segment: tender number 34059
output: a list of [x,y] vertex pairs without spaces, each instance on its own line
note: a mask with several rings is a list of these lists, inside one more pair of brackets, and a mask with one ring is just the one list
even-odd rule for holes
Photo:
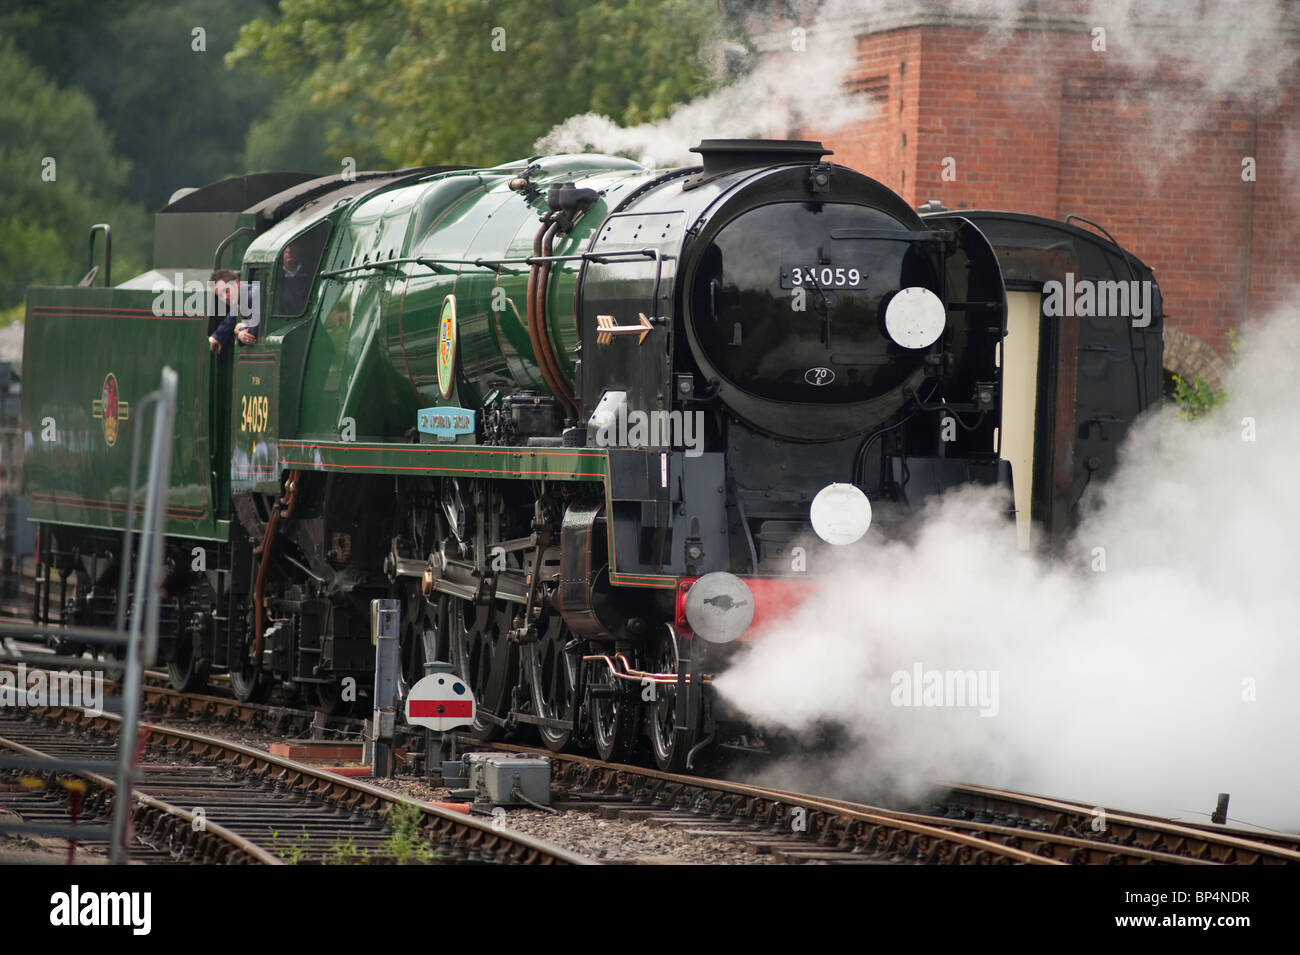
[[241,395],[241,432],[261,432],[265,431],[269,422],[269,398],[264,395]]

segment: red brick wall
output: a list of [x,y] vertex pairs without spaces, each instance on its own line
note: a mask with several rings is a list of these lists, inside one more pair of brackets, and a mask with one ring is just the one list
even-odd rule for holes
[[858,37],[857,74],[850,83],[850,90],[867,98],[871,108],[869,118],[860,124],[825,138],[835,153],[834,160],[862,171],[910,200],[914,183],[918,145],[918,120],[920,115],[921,33],[913,29],[890,31]]
[[[840,131],[804,130],[834,148],[836,160],[882,180],[914,205],[937,198],[949,208],[999,208],[1061,219],[1073,212],[1098,221],[1156,271],[1170,323],[1226,352],[1228,331],[1245,316],[1279,303],[1300,281],[1300,177],[1287,178],[1300,159],[1300,109],[1294,94],[1271,106],[1229,97],[1207,97],[1178,76],[1135,77],[1112,55],[1092,51],[1088,33],[1023,30],[995,37],[979,29],[924,25],[860,36],[857,87],[869,89],[879,108],[858,127]],[[1242,158],[1256,157],[1257,182],[1242,182]],[[955,180],[944,179],[944,158],[952,158]]]

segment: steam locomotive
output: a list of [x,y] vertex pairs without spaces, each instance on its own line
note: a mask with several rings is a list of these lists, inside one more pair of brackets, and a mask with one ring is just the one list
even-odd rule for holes
[[[1160,307],[1143,327],[1110,315],[1057,320],[1043,314],[1043,283],[1066,273],[1083,280],[1152,279],[1149,268],[1095,231],[1021,215],[916,211],[881,183],[837,164],[816,141],[704,140],[698,166],[658,172],[610,155],[541,156],[492,168],[433,167],[343,176],[251,175],[180,193],[156,217],[154,269],[114,287],[93,268],[79,286],[30,290],[24,361],[25,486],[42,568],[35,619],[109,625],[116,614],[132,428],[131,399],[154,388],[163,364],[178,369],[181,395],[171,466],[162,651],[177,688],[199,689],[214,669],[227,671],[237,696],[254,701],[287,684],[336,713],[373,672],[370,601],[401,600],[402,691],[423,675],[426,661],[451,660],[479,703],[473,732],[482,740],[532,727],[549,748],[593,747],[603,759],[628,760],[646,743],[660,768],[681,769],[710,747],[751,746],[754,735],[710,692],[710,679],[743,644],[806,598],[829,561],[906,532],[927,498],[966,483],[1005,485],[1025,545],[1048,543],[1069,527],[1082,490],[1112,467],[1125,429],[1160,391]],[[209,270],[229,264],[258,291],[257,342],[210,355]]]

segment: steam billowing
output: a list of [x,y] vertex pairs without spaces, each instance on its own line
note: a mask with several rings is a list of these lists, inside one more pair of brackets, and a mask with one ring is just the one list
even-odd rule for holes
[[[1299,48],[1300,13],[1281,0],[1253,0],[1247,5],[1221,0],[1188,5],[1184,0],[1061,0],[1057,4],[1022,0],[823,0],[806,5],[811,13],[805,22],[784,19],[791,4],[754,2],[749,8],[757,54],[750,54],[732,38],[715,39],[700,54],[714,64],[721,84],[719,91],[681,106],[665,120],[625,128],[593,112],[568,118],[535,143],[538,153],[597,152],[624,155],[657,166],[696,164],[688,148],[705,138],[809,136],[833,143],[835,134],[876,118],[878,108],[865,96],[851,93],[845,83],[859,71],[858,34],[913,23],[917,15],[944,16],[953,24],[973,27],[969,57],[998,58],[1011,44],[1038,43],[1036,33],[1015,30],[1021,22],[1080,32],[1081,42],[1092,45],[1094,29],[1105,30],[1105,56],[1118,75],[1132,80],[1128,95],[1147,106],[1153,122],[1140,148],[1153,151],[1150,173],[1166,172],[1202,119],[1202,107],[1225,95],[1253,97],[1267,110],[1291,86]],[[1146,81],[1173,77],[1173,85]]]
[[796,52],[792,26],[782,33],[782,48],[752,57],[731,40],[718,41],[710,59],[717,63],[723,84],[716,92],[680,106],[666,120],[623,128],[605,116],[591,113],[570,117],[537,142],[535,148],[541,154],[599,152],[627,156],[652,166],[667,167],[698,164],[699,159],[688,150],[705,138],[798,137],[801,125],[814,124],[821,136],[868,120],[874,115],[871,103],[865,97],[845,91],[843,82],[856,68],[856,43],[851,32],[833,30],[825,20],[808,25]]
[[[873,796],[919,795],[932,780],[957,778],[1179,816],[1210,812],[1218,792],[1232,793],[1231,816],[1260,825],[1300,827],[1300,765],[1292,758],[1300,717],[1300,595],[1295,582],[1300,505],[1295,476],[1300,466],[1300,301],[1244,332],[1245,343],[1228,384],[1228,404],[1197,422],[1181,421],[1172,407],[1146,418],[1129,437],[1118,474],[1095,496],[1066,561],[1052,562],[1019,553],[999,499],[981,490],[950,494],[929,514],[914,545],[892,544],[840,569],[826,584],[825,596],[761,636],[749,656],[715,683],[720,694],[757,717],[780,699],[782,717],[798,730],[825,719],[844,722],[852,739],[851,755],[816,768],[830,785]],[[981,717],[979,707],[897,706],[896,674],[920,663],[925,670],[996,671],[997,715]]]

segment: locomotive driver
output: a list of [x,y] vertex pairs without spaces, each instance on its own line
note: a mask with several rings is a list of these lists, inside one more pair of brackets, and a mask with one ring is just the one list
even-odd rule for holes
[[212,353],[219,354],[230,347],[234,338],[244,345],[254,344],[257,340],[257,330],[260,318],[258,309],[259,299],[255,285],[243,286],[237,273],[231,270],[219,269],[212,272],[211,279],[217,300],[217,311],[212,320],[214,324],[209,337],[209,346]]

